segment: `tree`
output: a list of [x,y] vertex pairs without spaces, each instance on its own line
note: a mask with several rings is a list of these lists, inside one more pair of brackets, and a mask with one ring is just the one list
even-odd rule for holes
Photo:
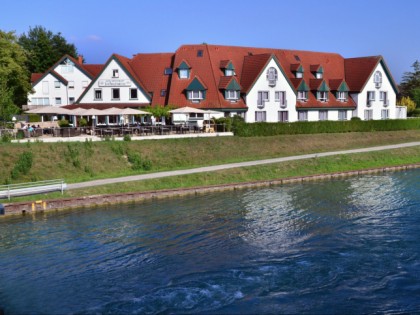
[[1,120],[8,120],[9,113],[14,114],[16,110],[16,105],[22,105],[27,103],[27,96],[32,88],[30,82],[30,75],[25,66],[27,60],[27,56],[25,52],[17,42],[17,38],[13,32],[4,32],[0,30],[0,108]]
[[406,96],[403,96],[400,101],[397,102],[397,105],[404,106],[408,107],[407,108],[407,114],[411,114],[416,108],[416,104],[410,97]]
[[155,118],[159,120],[163,117],[168,118],[170,117],[170,113],[169,111],[173,108],[170,106],[162,106],[158,105],[156,106],[149,106],[145,108],[145,110],[151,113]]
[[27,63],[28,69],[31,73],[43,73],[58,61],[63,55],[67,54],[77,59],[78,55],[77,50],[74,44],[67,43],[66,39],[60,33],[54,34],[41,26],[36,26],[30,29],[27,35],[25,33],[20,36],[18,42],[28,53],[30,58],[29,58]]
[[401,95],[406,97],[408,96],[416,102],[417,106],[420,106],[420,98],[418,101],[415,92],[416,89],[420,89],[420,63],[417,59],[411,66],[414,70],[413,72],[405,72],[402,79],[400,87]]

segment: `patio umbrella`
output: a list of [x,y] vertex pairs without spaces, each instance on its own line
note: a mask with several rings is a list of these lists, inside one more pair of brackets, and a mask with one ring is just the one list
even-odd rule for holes
[[44,107],[41,107],[34,109],[26,111],[26,113],[45,114],[49,114],[68,115],[72,115],[72,111],[64,108],[52,106],[48,106]]
[[169,111],[171,113],[180,114],[197,113],[204,114],[208,112],[206,111],[201,109],[190,107],[185,107],[179,108]]
[[141,115],[139,114],[147,115],[151,115],[151,113],[145,111],[129,108],[123,108],[125,109],[121,109],[120,112],[121,115]]

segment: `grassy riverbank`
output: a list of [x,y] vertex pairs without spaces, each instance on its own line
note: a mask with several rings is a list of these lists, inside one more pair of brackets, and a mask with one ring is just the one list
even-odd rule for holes
[[[24,152],[32,152],[33,158],[32,166],[27,174],[22,174],[12,182],[63,178],[69,183],[104,178],[123,176],[168,170],[181,169],[235,162],[357,148],[416,141],[420,141],[420,131],[410,131],[332,134],[303,135],[243,138],[235,137],[205,138],[121,142],[111,141],[96,143],[52,143],[4,144],[0,146],[3,165],[0,171],[0,181],[4,183],[10,181],[10,175],[20,155]],[[199,174],[97,187],[65,192],[66,197],[148,190],[188,187],[281,178],[359,169],[415,163],[420,163],[420,147],[395,150],[320,158],[300,161],[228,170],[213,173]],[[62,195],[56,193],[45,196],[36,196],[14,199],[14,201],[52,198]]]

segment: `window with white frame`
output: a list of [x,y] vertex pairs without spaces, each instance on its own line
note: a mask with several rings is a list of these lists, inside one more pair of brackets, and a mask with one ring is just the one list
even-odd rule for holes
[[304,110],[305,111],[298,111],[298,121],[307,121],[308,119],[308,111]]
[[381,119],[389,119],[389,109],[382,109],[381,112]]
[[278,121],[281,122],[288,122],[288,111],[278,111]]
[[61,97],[56,97],[55,100],[55,104],[57,105],[61,105],[62,104],[61,99]]
[[338,120],[343,121],[343,120],[347,120],[347,111],[345,110],[339,110],[338,113]]
[[373,118],[373,110],[371,109],[366,109],[364,112],[364,119],[367,120],[372,120]]
[[94,100],[102,100],[102,89],[95,89],[94,92]]
[[189,77],[189,69],[179,69],[179,78],[182,79],[188,79]]
[[193,91],[188,91],[187,95],[189,100],[191,100],[193,102],[198,102],[202,100],[203,98],[203,92],[200,90],[191,90]]
[[374,75],[374,80],[375,86],[376,88],[380,88],[382,83],[382,75],[380,71],[376,71]]
[[44,98],[40,97],[42,98],[32,98],[31,101],[32,104],[30,105],[49,105],[49,99],[48,97]]
[[234,76],[235,74],[234,70],[232,69],[225,69],[225,76]]
[[130,91],[130,99],[138,99],[138,90],[135,88],[131,88]]
[[239,91],[235,90],[227,90],[225,91],[226,99],[228,100],[235,101],[239,99]]
[[298,91],[297,98],[298,100],[302,101],[306,101],[308,98],[308,92],[306,91]]
[[368,91],[367,94],[367,105],[369,106],[373,104],[371,103],[375,101],[375,91]]
[[303,72],[300,71],[296,71],[296,78],[303,78]]
[[384,106],[387,106],[388,105],[388,101],[387,92],[385,91],[380,91],[380,93],[379,100],[382,101]]
[[255,121],[258,122],[265,122],[266,120],[266,111],[256,111],[255,114]]
[[113,88],[112,91],[112,100],[119,100],[120,98],[120,89],[118,88]]
[[343,92],[338,91],[336,95],[337,95],[337,100],[341,102],[346,102],[348,98],[348,92],[342,91]]
[[323,77],[323,73],[321,72],[316,72],[315,76],[316,76],[317,79],[322,79]]
[[60,85],[60,81],[54,81],[54,84],[55,88],[60,88],[61,84]]
[[118,78],[119,76],[119,70],[117,69],[113,69],[112,72],[112,77],[114,78]]
[[277,70],[273,67],[270,67],[267,71],[267,78],[269,86],[275,86],[278,78]]
[[258,95],[257,106],[259,108],[263,108],[265,106],[265,102],[268,102],[269,100],[269,92],[267,91],[258,91]]
[[326,110],[320,110],[319,113],[319,121],[323,121],[328,120],[328,111]]
[[74,89],[74,81],[68,81],[68,88],[70,89]]
[[324,101],[322,102],[328,101],[328,92],[324,91],[318,91],[317,94],[317,99],[320,101]]
[[286,107],[287,105],[286,96],[286,92],[284,91],[275,91],[275,102],[279,102],[281,107]]

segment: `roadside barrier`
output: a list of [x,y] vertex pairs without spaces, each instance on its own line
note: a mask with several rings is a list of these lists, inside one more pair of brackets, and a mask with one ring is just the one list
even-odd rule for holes
[[55,191],[61,191],[62,195],[67,186],[63,179],[58,179],[56,180],[51,180],[34,182],[17,184],[4,185],[0,185],[0,199],[8,198],[10,200],[11,197],[18,196],[31,195],[45,193]]

